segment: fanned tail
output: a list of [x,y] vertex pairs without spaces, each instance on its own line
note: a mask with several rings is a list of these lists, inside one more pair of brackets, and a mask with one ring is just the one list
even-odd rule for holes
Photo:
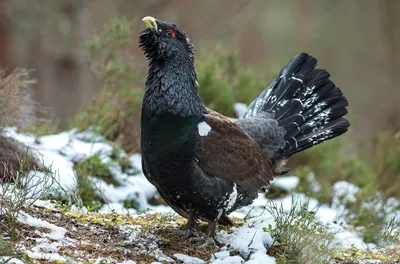
[[348,101],[341,91],[330,79],[330,74],[326,71],[322,69],[315,69],[317,62],[315,58],[305,53],[301,53],[292,59],[281,71],[278,76],[250,105],[247,112],[242,118],[253,117],[266,112],[271,114],[278,122],[279,126],[284,128],[286,132],[284,137],[285,145],[274,153],[273,159],[276,160],[288,157],[298,152],[319,144],[330,139],[345,133],[350,125],[348,121],[343,117],[347,112]]

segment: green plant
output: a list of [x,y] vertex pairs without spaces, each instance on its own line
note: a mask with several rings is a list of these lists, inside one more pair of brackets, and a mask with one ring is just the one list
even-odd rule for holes
[[218,45],[215,49],[204,51],[200,54],[208,54],[199,57],[196,61],[196,69],[199,86],[199,92],[202,99],[207,106],[219,112],[228,116],[235,116],[233,106],[237,102],[241,102],[249,104],[252,100],[258,96],[261,91],[267,87],[268,83],[262,78],[253,73],[249,68],[240,65],[238,57],[235,51],[224,46]]
[[104,163],[103,162],[98,154],[95,154],[90,157],[80,162],[79,162],[75,165],[75,169],[78,176],[82,178],[86,178],[90,176],[98,178],[106,182],[114,185],[115,186],[120,186],[120,183],[116,180],[114,178],[111,173],[109,168],[110,164]]
[[81,208],[85,206],[90,212],[97,211],[105,204],[105,200],[104,200],[100,190],[97,189],[95,184],[93,180],[89,175],[85,174],[78,174],[75,170],[75,174],[76,188],[73,190],[66,190],[59,183],[58,186],[60,192],[58,195],[50,197],[53,203],[55,203],[57,208],[58,208],[62,211],[69,211],[72,205]]
[[392,242],[398,241],[394,244],[399,244],[399,239],[394,236],[400,232],[398,220],[392,215],[399,209],[394,206],[382,195],[378,193],[372,194],[366,191],[361,190],[355,194],[355,201],[345,203],[348,210],[344,216],[346,220],[346,222],[355,227],[355,228],[363,237],[364,242],[368,243],[371,242],[376,244],[379,246],[385,246],[389,241]]
[[[335,182],[342,180],[348,181],[358,186],[366,193],[373,195],[377,192],[381,192],[385,198],[392,197],[400,198],[400,186],[392,183],[400,181],[400,139],[400,133],[395,134],[391,133],[379,133],[373,137],[373,139],[357,147],[355,154],[349,154],[348,146],[350,142],[349,138],[344,136],[334,139],[295,155],[289,159],[289,166],[295,168],[291,173],[299,176],[300,180],[298,191],[305,192],[316,198],[323,203],[330,203],[332,196],[332,187]],[[316,191],[309,187],[316,183],[320,185],[320,189]],[[314,174],[315,178],[309,179],[310,172]]]
[[339,248],[335,237],[335,233],[317,219],[315,214],[319,207],[309,209],[309,202],[302,203],[297,200],[292,199],[292,206],[289,212],[285,212],[284,208],[271,201],[266,209],[272,216],[275,222],[275,227],[269,226],[265,231],[269,232],[274,240],[274,242],[268,250],[270,254],[274,255],[277,259],[278,263],[329,263]]
[[91,177],[100,179],[108,183],[118,186],[121,184],[113,178],[109,169],[110,164],[103,163],[101,159],[98,154],[94,154],[94,155],[82,161],[78,162],[75,166],[75,171],[77,178],[77,188],[78,204],[81,206],[85,206],[91,211],[97,211],[105,202],[96,187]]
[[16,250],[13,244],[8,241],[5,241],[3,237],[1,235],[0,238],[0,256],[6,256],[10,257],[16,254]]
[[367,152],[370,153],[369,159],[376,172],[378,176],[375,182],[378,188],[383,191],[385,197],[395,197],[400,199],[400,186],[397,184],[392,184],[400,181],[400,131],[396,133],[382,133],[378,134],[373,138],[372,143],[371,150]]
[[383,227],[380,231],[381,236],[379,241],[381,245],[385,246],[386,245],[395,245],[399,247],[400,245],[400,222],[396,217],[392,217]]
[[[349,139],[343,136],[331,140],[302,152],[298,153],[289,159],[289,167],[294,168],[291,174],[299,176],[301,182],[298,186],[298,190],[306,193],[313,197],[317,198],[322,203],[330,203],[332,198],[332,187],[336,181],[346,180],[362,188],[371,189],[376,179],[376,175],[368,163],[357,155],[351,155],[347,154],[347,148]],[[316,184],[320,186],[315,190],[311,187]],[[312,177],[309,175],[315,175]]]
[[115,19],[109,24],[105,25],[101,33],[90,42],[89,47],[90,59],[95,72],[99,79],[102,86],[102,90],[99,94],[87,108],[81,110],[76,119],[76,124],[79,129],[85,130],[90,128],[108,139],[119,143],[128,152],[138,149],[140,125],[140,107],[143,94],[144,75],[136,67],[132,58],[129,54],[129,47],[132,43],[133,38],[131,29],[132,23],[126,19]]

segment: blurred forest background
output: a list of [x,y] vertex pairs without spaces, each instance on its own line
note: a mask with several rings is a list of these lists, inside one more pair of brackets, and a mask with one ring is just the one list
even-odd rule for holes
[[[241,66],[249,67],[257,74],[266,80],[260,90],[270,82],[275,73],[297,53],[305,51],[319,58],[319,66],[327,69],[336,83],[349,98],[352,136],[357,139],[366,138],[381,130],[395,130],[400,128],[400,73],[400,0],[299,0],[295,1],[259,0],[247,1],[235,0],[213,1],[159,0],[140,1],[134,0],[0,0],[0,67],[9,69],[17,67],[36,69],[30,74],[38,80],[37,84],[25,88],[32,99],[51,109],[52,117],[63,128],[69,126],[79,108],[89,103],[101,88],[101,84],[91,70],[88,61],[89,53],[86,45],[102,27],[116,17],[124,16],[133,22],[133,38],[129,49],[135,65],[145,73],[147,64],[137,45],[137,33],[144,28],[140,18],[148,15],[180,25],[191,37],[198,51],[197,56],[207,56],[217,44],[236,49]],[[30,114],[34,109],[26,103],[21,111]],[[28,125],[21,115],[21,125]]]
[[[336,85],[342,89],[350,103],[348,117],[351,123],[349,133],[293,156],[290,160],[291,174],[299,177],[300,183],[295,191],[305,193],[323,203],[332,203],[332,187],[337,181],[347,180],[360,188],[355,201],[346,204],[353,226],[368,227],[363,231],[367,241],[374,241],[385,221],[385,214],[364,206],[365,200],[372,204],[385,204],[392,197],[400,198],[400,175],[400,0],[222,0],[218,1],[154,0],[0,0],[0,133],[5,126],[16,126],[37,136],[74,128],[84,131],[90,129],[102,135],[129,154],[139,151],[140,111],[148,63],[138,47],[138,33],[145,28],[141,20],[146,15],[177,24],[190,35],[196,49],[196,69],[200,86],[199,92],[206,105],[229,116],[235,116],[234,102],[250,103],[275,78],[281,68],[300,52],[306,52],[319,59],[319,67],[327,69]],[[97,176],[107,180],[111,174],[98,156],[94,156],[74,164],[83,205],[91,207],[97,198],[101,206],[105,201],[97,197],[89,176]],[[280,197],[282,190],[269,190],[269,198]],[[16,154],[14,163],[17,172],[24,169]],[[118,161],[123,169],[131,167],[125,158]],[[0,144],[7,141],[0,136]],[[11,151],[0,151],[0,155]]]
[[[82,130],[93,129],[131,153],[139,151],[140,117],[140,106],[144,90],[147,62],[137,44],[138,33],[145,28],[141,20],[146,14],[177,24],[189,34],[196,48],[196,68],[200,85],[200,94],[207,106],[230,116],[235,116],[233,104],[237,102],[250,103],[276,76],[280,69],[297,53],[306,52],[319,58],[319,67],[327,69],[336,83],[349,99],[349,118],[352,124],[349,134],[298,155],[291,159],[291,166],[299,169],[293,172],[307,180],[310,170],[319,176],[323,189],[330,190],[334,182],[344,179],[370,190],[376,189],[376,185],[389,196],[398,196],[400,187],[392,184],[400,179],[400,63],[400,0],[309,0],[285,1],[261,0],[245,1],[235,0],[213,1],[158,0],[141,1],[129,0],[0,0],[0,70],[0,77],[16,68],[33,69],[28,73],[22,70],[16,76],[24,80],[13,95],[0,98],[0,126],[17,126],[23,129],[34,127],[37,135],[75,127]],[[13,81],[5,78],[0,87],[0,94],[5,92]]]

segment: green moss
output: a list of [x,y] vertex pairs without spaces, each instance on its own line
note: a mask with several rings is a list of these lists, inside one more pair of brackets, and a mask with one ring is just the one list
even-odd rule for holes
[[124,207],[127,208],[132,208],[137,210],[139,209],[139,205],[140,205],[137,200],[133,199],[131,200],[125,200],[124,203]]
[[101,207],[104,203],[105,202],[103,198],[96,192],[94,184],[91,180],[84,176],[82,177],[77,177],[79,178],[78,183],[78,192],[80,196],[81,202],[82,200],[82,205],[87,207],[89,211],[96,211],[101,208]]
[[0,256],[12,256],[14,255],[16,250],[12,244],[8,242],[7,243],[1,235],[0,238]]
[[110,164],[104,163],[101,159],[98,154],[96,154],[76,164],[75,169],[78,175],[82,178],[86,178],[90,176],[98,178],[105,181],[106,182],[115,186],[120,186],[120,183],[116,180],[114,178],[111,173],[109,169]]

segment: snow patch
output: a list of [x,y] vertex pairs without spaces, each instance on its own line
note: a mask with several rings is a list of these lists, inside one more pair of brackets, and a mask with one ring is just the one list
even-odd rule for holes
[[127,237],[125,243],[130,244],[136,245],[135,249],[137,254],[139,252],[155,258],[157,261],[164,262],[174,262],[172,259],[164,254],[161,249],[158,248],[158,243],[159,241],[156,235],[151,234],[147,234],[145,237],[142,233],[142,227],[137,225],[131,225],[127,226],[120,226],[120,232],[124,233]]
[[20,212],[18,216],[18,221],[24,224],[31,225],[29,226],[36,227],[41,227],[46,228],[51,230],[51,232],[47,234],[39,231],[37,231],[42,237],[46,237],[53,240],[60,240],[64,238],[65,234],[67,231],[65,228],[59,227],[46,221],[36,218],[33,217],[23,212]]
[[215,260],[211,263],[214,264],[240,264],[245,263],[243,259],[239,256],[231,256],[229,257],[222,259],[224,260],[218,259]]
[[[125,201],[135,201],[138,210],[145,210],[154,206],[149,205],[148,200],[158,195],[156,189],[141,172],[141,158],[140,154],[134,154],[127,158],[138,171],[138,175],[133,175],[123,172],[120,166],[110,158],[113,149],[113,145],[97,134],[90,131],[79,132],[75,129],[57,134],[40,137],[35,137],[29,134],[17,133],[15,128],[6,128],[3,134],[15,139],[28,146],[44,165],[50,168],[57,183],[42,189],[44,184],[34,185],[41,182],[44,178],[49,176],[42,172],[34,171],[29,172],[29,176],[33,179],[29,181],[29,186],[37,186],[34,188],[30,188],[31,192],[37,197],[41,197],[44,191],[55,196],[65,196],[75,191],[77,187],[76,177],[74,169],[74,162],[80,161],[91,157],[94,155],[98,155],[102,162],[109,165],[109,169],[112,177],[120,183],[120,186],[115,186],[104,181],[96,177],[88,177],[95,184],[95,190],[116,210],[120,212]],[[166,210],[166,206],[161,205],[159,210],[171,212],[172,209]],[[103,208],[104,213],[108,208]],[[127,211],[134,212],[134,209]],[[121,206],[116,205],[118,202]],[[127,156],[124,152],[123,155]]]
[[[230,237],[228,244],[221,249],[227,251],[236,251],[240,252],[241,256],[253,261],[252,263],[261,263],[259,262],[255,262],[260,260],[259,257],[262,256],[268,256],[266,253],[266,246],[271,245],[272,240],[268,233],[263,231],[263,227],[259,225],[254,226],[256,227],[241,227]],[[275,259],[273,257],[273,262],[262,262],[265,263],[275,263]],[[220,256],[224,256],[222,253]],[[226,258],[222,259],[225,261]],[[220,263],[225,263],[224,261]]]
[[18,264],[23,264],[26,263],[21,260],[15,258],[11,258],[7,256],[3,256],[1,257],[0,258],[0,263]]
[[32,259],[38,259],[52,261],[57,261],[66,262],[67,260],[66,258],[62,256],[58,253],[49,253],[39,252],[28,250],[24,252]]
[[295,176],[288,176],[284,177],[277,177],[270,183],[274,186],[278,187],[287,191],[290,191],[294,189],[298,186],[299,182],[299,178]]
[[174,257],[181,261],[185,264],[203,264],[206,262],[198,258],[189,256],[182,254],[174,254]]
[[332,209],[336,211],[338,216],[337,220],[342,221],[344,221],[343,216],[347,213],[348,209],[346,208],[346,204],[351,203],[356,201],[356,195],[359,191],[360,189],[356,186],[348,182],[344,181],[339,181],[334,184],[333,188]]

